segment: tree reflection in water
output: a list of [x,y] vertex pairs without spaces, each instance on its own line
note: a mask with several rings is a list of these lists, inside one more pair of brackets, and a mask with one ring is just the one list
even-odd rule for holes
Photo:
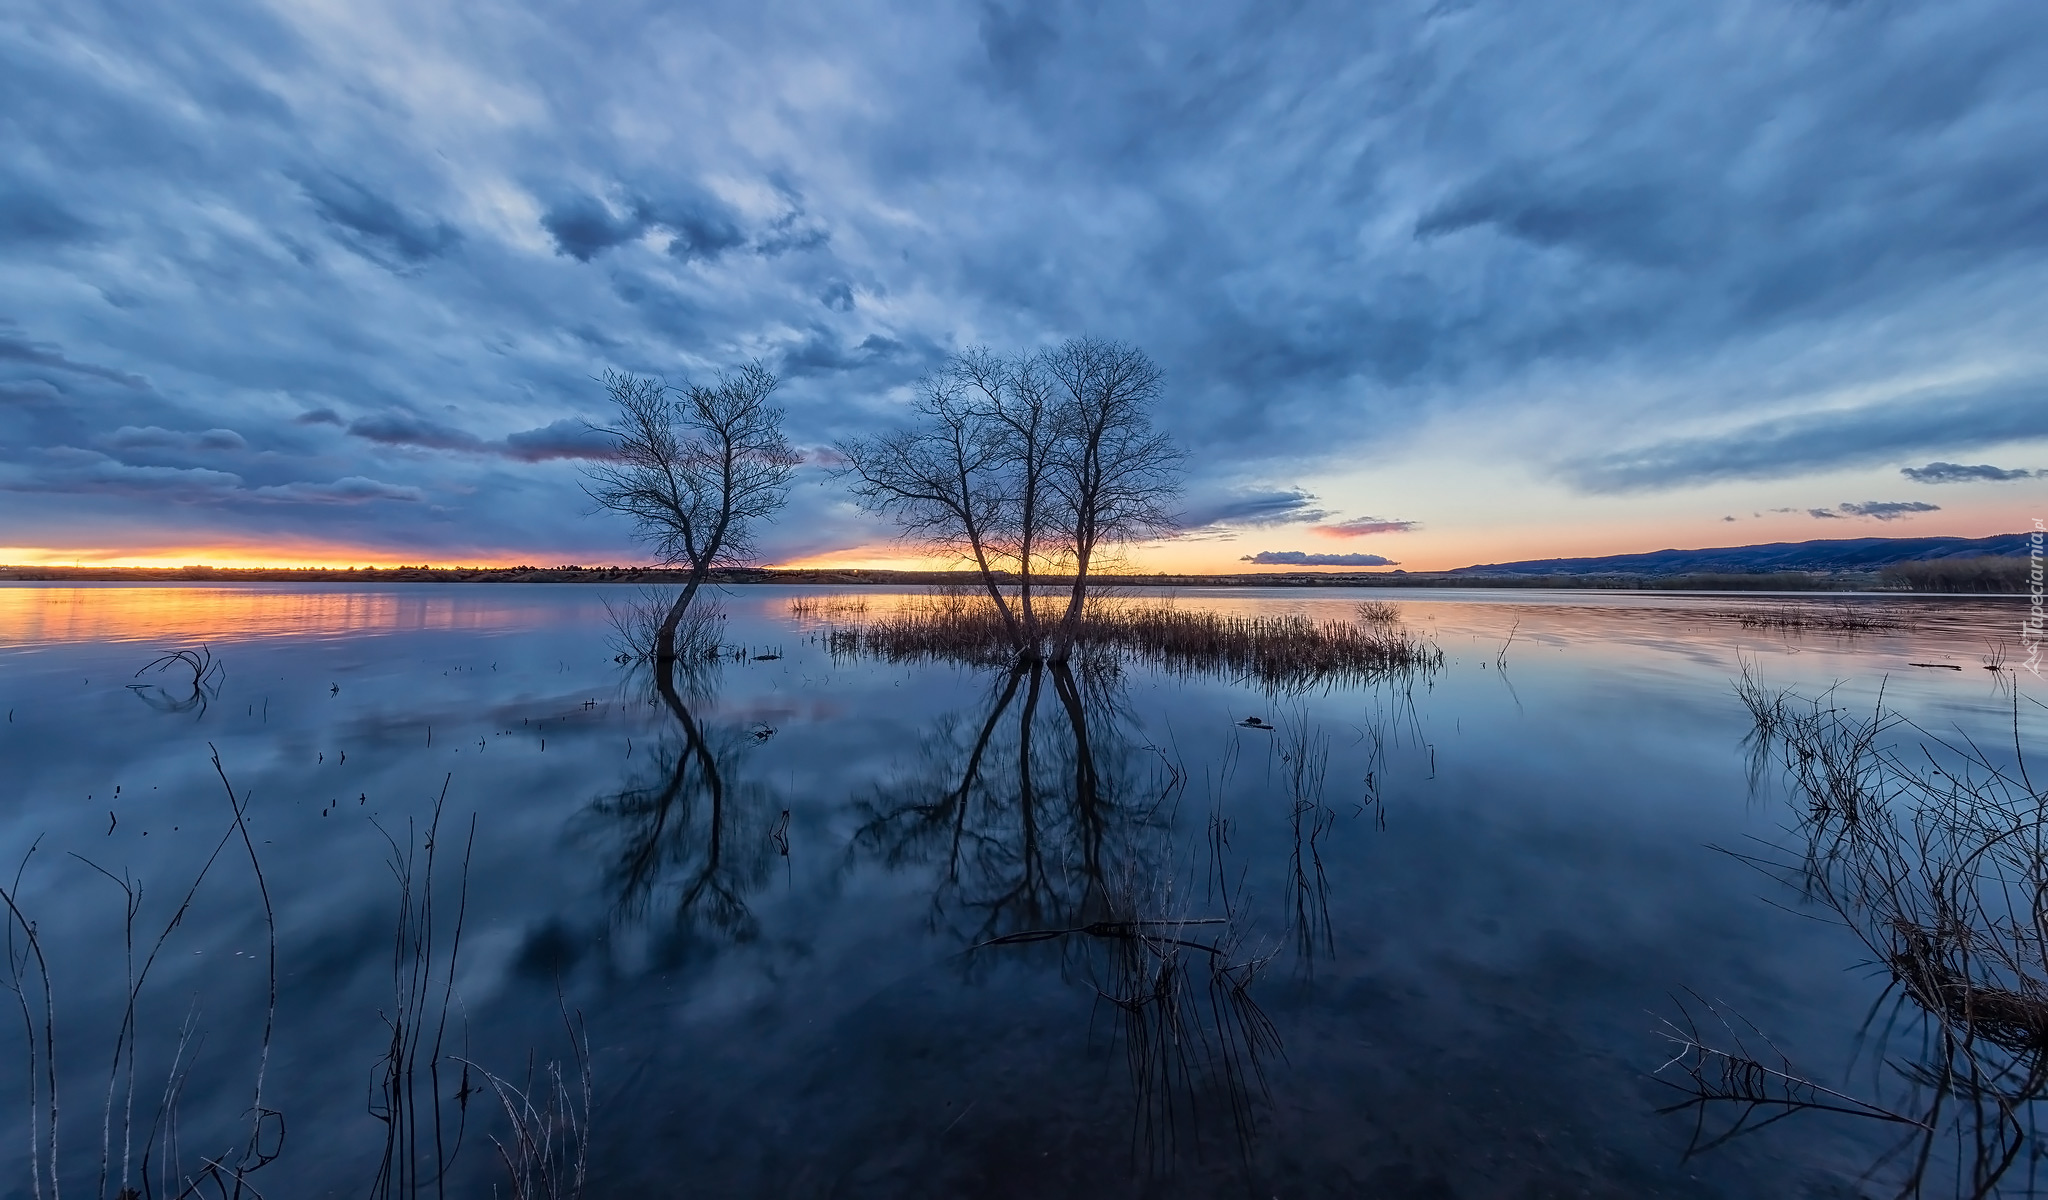
[[[1134,1096],[1134,1142],[1155,1167],[1172,1158],[1184,1128],[1200,1147],[1204,1120],[1221,1107],[1241,1150],[1248,1150],[1258,1101],[1266,1094],[1263,1060],[1279,1049],[1276,1031],[1251,994],[1271,955],[1250,949],[1231,895],[1211,891],[1216,910],[1197,912],[1178,880],[1228,876],[1219,860],[1183,873],[1171,836],[1171,820],[1186,787],[1185,772],[1135,735],[1110,676],[1074,671],[1068,663],[1030,661],[993,678],[986,713],[977,723],[943,722],[925,741],[917,770],[860,802],[852,853],[900,869],[928,869],[933,873],[930,926],[964,946],[970,971],[994,956],[1048,950],[1062,975],[1089,989],[1115,1016]],[[1220,855],[1227,843],[1216,837],[1209,848]]]
[[692,712],[679,689],[672,663],[653,669],[653,700],[674,720],[649,753],[648,764],[618,790],[591,805],[616,844],[609,872],[621,916],[644,917],[661,908],[672,912],[676,923],[739,941],[751,940],[759,929],[746,897],[767,881],[777,856],[774,837],[779,807],[762,783],[746,780],[738,769],[739,754],[756,739],[742,732],[709,730]]

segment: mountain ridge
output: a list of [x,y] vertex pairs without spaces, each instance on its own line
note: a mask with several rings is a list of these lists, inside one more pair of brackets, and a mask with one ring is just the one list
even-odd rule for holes
[[1521,575],[1741,573],[1784,571],[1867,571],[1899,563],[1947,559],[2027,556],[2031,546],[2030,533],[2011,533],[1976,539],[1944,536],[1892,538],[1821,539],[1693,549],[1664,549],[1650,552],[1593,557],[1541,559],[1475,565],[1453,569],[1451,575]]

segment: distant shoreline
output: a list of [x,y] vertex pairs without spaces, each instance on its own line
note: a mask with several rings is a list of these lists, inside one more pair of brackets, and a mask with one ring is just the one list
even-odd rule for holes
[[[1418,589],[1501,589],[1758,593],[1880,593],[1904,595],[1994,595],[2014,593],[1944,586],[1911,586],[1916,581],[1887,578],[1877,571],[1779,572],[1748,573],[1629,573],[1483,574],[1460,572],[1313,572],[1258,574],[1164,574],[1095,576],[1091,586],[1112,588],[1217,587]],[[88,582],[143,583],[197,582],[218,584],[301,583],[566,583],[673,584],[687,578],[684,570],[638,566],[470,568],[466,567],[322,568],[110,567],[0,566],[0,582],[84,583]],[[798,568],[732,568],[713,572],[713,582],[723,585],[896,586],[979,586],[978,576],[963,572]],[[1069,579],[1046,575],[1036,581],[1049,587],[1065,587]]]

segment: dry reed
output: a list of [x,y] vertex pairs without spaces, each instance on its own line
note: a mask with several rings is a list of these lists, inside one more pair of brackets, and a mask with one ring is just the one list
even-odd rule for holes
[[1908,622],[1895,612],[1844,603],[1825,607],[1794,605],[1742,610],[1726,614],[1744,627],[1777,630],[1810,630],[1847,633],[1891,631],[1905,627]]
[[[1913,1195],[1947,1177],[1957,1195],[1985,1198],[2004,1189],[2015,1163],[2039,1157],[2036,1108],[2048,1095],[2048,891],[2048,792],[2029,778],[2015,694],[2010,754],[1935,737],[1877,703],[1867,714],[1845,711],[1827,695],[1810,699],[1766,688],[1747,665],[1736,689],[1753,716],[1752,750],[1781,764],[1798,810],[1793,842],[1741,857],[1815,904],[1863,943],[1887,987],[1871,1017],[1891,1006],[1869,1061],[1893,1099],[1866,1099],[1812,1082],[1772,1046],[1767,1057],[1750,1051],[1727,1014],[1695,998],[1729,1037],[1710,1041],[1689,1010],[1665,1026],[1676,1052],[1662,1070],[1676,1070],[1687,1110],[1731,1105],[1739,1114],[1730,1128],[1709,1139],[1696,1130],[1696,1150],[1768,1123],[1755,1114],[1821,1110],[1862,1115],[1907,1126],[1911,1132],[1886,1160],[1900,1171],[1898,1195]],[[1898,1029],[1917,1030],[1918,1036],[1894,1039]]]
[[[1402,627],[1384,620],[1318,620],[1295,614],[1244,616],[1153,605],[1092,606],[1075,628],[1074,653],[1100,661],[1146,663],[1183,675],[1214,673],[1281,689],[1436,670],[1444,660],[1440,648]],[[1019,654],[999,613],[989,604],[957,596],[941,596],[930,603],[826,634],[827,645],[835,655],[875,657],[889,662],[944,660],[993,665],[1014,661]]]
[[859,595],[828,595],[824,596],[801,596],[790,599],[787,604],[787,610],[790,616],[801,619],[820,620],[864,616],[868,613],[870,607],[869,598]]

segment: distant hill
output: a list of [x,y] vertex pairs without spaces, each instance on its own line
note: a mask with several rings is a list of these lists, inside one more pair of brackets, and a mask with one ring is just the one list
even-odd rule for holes
[[1700,573],[1752,574],[1785,571],[1827,572],[1871,571],[1898,563],[1989,557],[2024,557],[2029,553],[2030,535],[2017,533],[1976,539],[1949,537],[1831,539],[1703,549],[1666,549],[1646,553],[1587,558],[1563,558],[1468,566],[1451,571],[1452,575],[1490,575],[1494,576],[1623,574],[1655,576]]

